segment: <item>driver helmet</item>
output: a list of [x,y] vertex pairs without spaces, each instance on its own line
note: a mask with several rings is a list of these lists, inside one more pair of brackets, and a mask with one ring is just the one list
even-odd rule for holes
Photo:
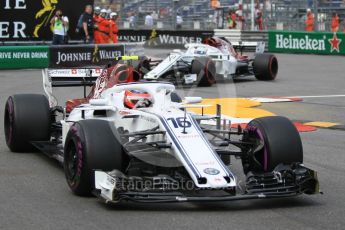
[[127,90],[125,91],[124,100],[124,106],[130,109],[137,108],[146,108],[151,106],[152,102],[152,96],[146,92],[142,92],[137,90]]
[[208,38],[203,41],[203,44],[206,44],[214,47],[218,47],[222,46],[222,45],[218,38],[210,37],[212,38]]

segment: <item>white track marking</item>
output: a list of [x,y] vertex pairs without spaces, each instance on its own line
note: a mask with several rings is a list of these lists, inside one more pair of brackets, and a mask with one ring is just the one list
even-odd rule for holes
[[290,102],[294,101],[292,99],[282,98],[271,98],[261,97],[257,97],[255,98],[249,98],[249,100],[256,101],[262,103],[271,103],[286,102]]
[[282,98],[334,98],[341,97],[345,97],[345,95],[317,95],[315,96],[285,96]]

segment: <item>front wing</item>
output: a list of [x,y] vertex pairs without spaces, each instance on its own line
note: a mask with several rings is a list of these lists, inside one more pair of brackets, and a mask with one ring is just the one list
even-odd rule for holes
[[248,173],[244,187],[238,185],[237,189],[233,188],[214,189],[196,188],[189,190],[181,190],[177,181],[170,177],[162,175],[154,177],[128,177],[117,171],[107,172],[99,171],[95,171],[95,187],[94,194],[106,203],[117,203],[121,201],[127,201],[153,203],[190,202],[208,202],[262,199],[291,197],[303,194],[315,194],[320,193],[318,180],[316,172],[302,165],[296,165],[288,166],[279,164],[273,172],[258,174]]

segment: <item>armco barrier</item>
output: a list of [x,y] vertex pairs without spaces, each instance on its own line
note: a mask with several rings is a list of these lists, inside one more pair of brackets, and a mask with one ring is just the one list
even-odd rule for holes
[[295,53],[321,54],[332,55],[345,55],[345,33],[314,32],[293,32],[273,31],[269,31],[269,43],[268,47],[270,52]]
[[0,69],[15,69],[32,68],[36,68],[40,69],[43,68],[47,68],[49,64],[49,46],[9,46],[1,47],[0,45]]

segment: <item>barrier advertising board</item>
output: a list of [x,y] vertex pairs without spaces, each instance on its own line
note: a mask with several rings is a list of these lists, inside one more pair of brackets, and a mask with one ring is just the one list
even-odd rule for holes
[[0,46],[0,69],[11,69],[34,68],[44,68],[48,67],[49,61],[49,46]]
[[273,31],[269,31],[269,43],[268,47],[270,52],[296,53],[324,54],[331,55],[345,55],[345,33],[314,32],[303,32]]
[[0,3],[0,41],[11,41],[34,40],[52,40],[52,35],[50,21],[55,15],[55,11],[58,9],[62,9],[63,15],[68,17],[69,21],[68,35],[73,39],[78,36],[75,31],[79,17],[84,11],[85,6],[89,4],[92,5],[94,1],[92,0],[72,0],[74,1],[66,0],[2,0]]
[[101,67],[115,62],[116,57],[123,56],[125,53],[124,45],[117,45],[113,44],[105,45],[74,45],[52,46],[0,46],[0,69],[16,69],[31,68],[35,69],[50,68],[68,68],[87,67],[96,66]]
[[203,39],[214,36],[214,31],[188,30],[158,30],[154,29],[150,30],[142,30],[124,29],[119,31],[119,41],[124,42],[145,42],[145,47],[156,48],[184,48],[184,45],[188,43],[201,43]]

